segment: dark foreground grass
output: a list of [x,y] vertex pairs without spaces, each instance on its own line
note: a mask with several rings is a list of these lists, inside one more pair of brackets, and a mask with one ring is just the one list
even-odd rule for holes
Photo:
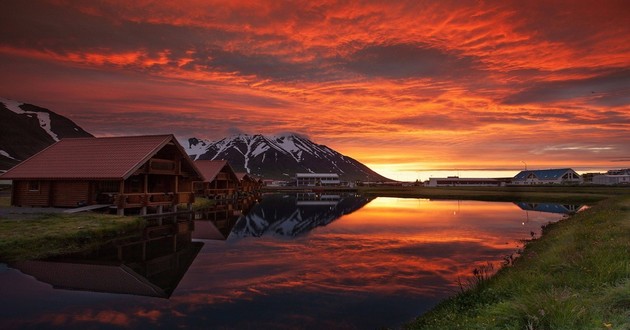
[[111,239],[137,233],[145,224],[141,218],[98,214],[94,213],[82,213],[78,214],[40,214],[28,219],[0,219],[0,262],[8,262],[46,257],[63,254],[87,251],[104,243]]
[[618,196],[601,202],[591,208],[568,219],[547,226],[541,238],[527,244],[521,257],[516,260],[513,265],[502,269],[493,277],[476,283],[474,287],[442,303],[407,326],[411,329],[630,329],[630,196]]

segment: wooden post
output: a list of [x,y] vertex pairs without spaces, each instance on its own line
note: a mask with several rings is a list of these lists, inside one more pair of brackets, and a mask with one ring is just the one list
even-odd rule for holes
[[118,198],[119,198],[117,205],[117,215],[120,216],[124,216],[124,203],[124,179],[120,181],[119,190],[119,194]]
[[148,192],[148,174],[144,174],[144,176],[143,181],[144,179],[143,186],[143,192],[142,201],[143,205],[141,208],[140,213],[141,215],[145,215],[147,214]]

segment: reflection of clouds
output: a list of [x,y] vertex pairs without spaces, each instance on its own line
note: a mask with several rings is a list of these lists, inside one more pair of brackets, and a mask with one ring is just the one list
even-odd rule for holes
[[[503,256],[515,252],[519,239],[528,239],[530,230],[538,231],[540,223],[530,223],[524,227],[521,223],[522,212],[512,203],[459,202],[453,201],[425,201],[419,206],[417,200],[378,198],[357,212],[347,215],[325,227],[317,228],[308,236],[289,241],[278,241],[272,238],[248,238],[231,241],[223,250],[216,246],[206,246],[200,255],[202,268],[187,276],[201,276],[205,279],[195,291],[214,292],[209,301],[230,301],[229,297],[236,299],[252,299],[260,295],[272,295],[279,290],[297,290],[303,292],[360,292],[366,290],[383,295],[404,293],[414,295],[435,296],[455,287],[457,278],[468,278],[475,266],[491,262],[496,264]],[[541,220],[550,221],[560,217],[544,215]],[[453,207],[460,208],[460,216],[452,216]],[[211,260],[223,260],[220,266]]]
[[[409,320],[458,290],[457,279],[470,278],[472,269],[488,262],[497,265],[505,255],[516,251],[517,240],[529,238],[529,230],[538,231],[541,224],[533,221],[523,227],[524,212],[512,203],[496,203],[461,201],[435,201],[411,199],[377,198],[362,208],[296,238],[289,239],[272,236],[237,238],[225,241],[207,241],[168,301],[143,297],[80,293],[41,287],[27,296],[43,296],[55,290],[55,303],[41,302],[42,307],[24,306],[35,315],[31,320],[16,320],[14,324],[68,327],[174,327],[185,323],[191,327],[270,328],[291,328],[312,326],[318,328],[341,327],[372,328],[378,325],[392,327],[392,323]],[[559,219],[560,215],[540,213],[543,222]],[[3,288],[3,293],[10,299],[22,296]],[[11,283],[19,283],[25,277],[9,278]],[[458,216],[452,216],[453,208],[458,209]]]

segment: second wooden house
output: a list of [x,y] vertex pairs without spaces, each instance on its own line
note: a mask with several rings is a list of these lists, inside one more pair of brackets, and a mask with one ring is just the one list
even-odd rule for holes
[[194,183],[194,190],[196,194],[212,199],[223,200],[233,199],[237,197],[238,189],[238,178],[232,168],[226,160],[198,160],[194,162],[196,166],[200,171],[204,180]]

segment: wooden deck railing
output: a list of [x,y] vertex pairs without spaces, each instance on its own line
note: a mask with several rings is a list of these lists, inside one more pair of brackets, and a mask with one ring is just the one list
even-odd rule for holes
[[237,189],[233,188],[213,188],[211,189],[205,189],[203,193],[203,195],[209,198],[214,199],[227,199],[234,198],[237,191]]
[[119,194],[116,198],[116,203],[117,207],[122,208],[144,207],[145,206],[174,205],[184,203],[194,203],[194,194],[191,192],[169,192],[167,193],[131,193]]

